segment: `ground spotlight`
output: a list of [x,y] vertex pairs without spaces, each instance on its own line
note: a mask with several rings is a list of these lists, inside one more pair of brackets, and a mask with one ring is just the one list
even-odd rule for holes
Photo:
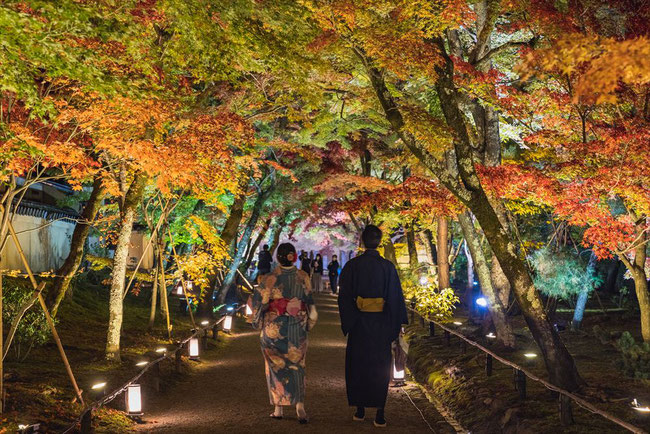
[[476,304],[481,307],[487,307],[488,303],[486,298],[484,297],[480,297],[476,299]]

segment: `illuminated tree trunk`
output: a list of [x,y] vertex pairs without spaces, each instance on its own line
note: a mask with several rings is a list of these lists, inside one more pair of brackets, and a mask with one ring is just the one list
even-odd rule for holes
[[[561,340],[557,332],[547,318],[543,305],[525,263],[518,257],[516,246],[507,228],[502,225],[483,188],[475,169],[471,142],[463,112],[458,106],[462,99],[453,82],[454,71],[452,59],[447,56],[444,40],[432,37],[432,42],[443,56],[443,60],[437,68],[438,77],[436,87],[444,116],[455,137],[454,152],[445,155],[451,160],[458,173],[450,172],[445,164],[436,159],[403,131],[404,121],[399,108],[386,85],[381,71],[371,65],[369,59],[360,56],[367,66],[370,80],[387,119],[395,131],[403,137],[405,144],[414,155],[438,177],[440,181],[463,203],[472,211],[481,227],[513,290],[530,330],[544,357],[550,380],[555,384],[570,390],[576,390],[584,383],[578,373],[573,359]],[[443,246],[438,242],[438,250]],[[443,254],[439,250],[439,257]]]
[[469,250],[472,256],[476,272],[482,291],[488,302],[488,310],[495,327],[496,335],[496,340],[504,346],[510,348],[515,348],[515,336],[507,316],[507,304],[503,304],[501,299],[498,296],[492,284],[491,271],[482,249],[480,241],[469,213],[463,213],[458,215],[458,219]]
[[250,268],[252,262],[256,252],[259,246],[266,235],[270,227],[272,222],[272,218],[268,218],[264,223],[257,236],[252,244],[247,256],[243,269],[247,270],[246,269]]
[[427,260],[432,267],[436,268],[438,261],[438,253],[436,250],[436,246],[433,240],[433,235],[429,229],[426,229],[420,232],[420,237],[422,241],[422,244],[427,255]]
[[643,340],[650,343],[650,294],[648,287],[647,275],[645,271],[645,265],[647,257],[646,248],[648,236],[644,229],[646,218],[637,218],[636,229],[637,241],[638,245],[634,250],[634,259],[631,260],[624,254],[618,256],[630,272],[633,279],[640,310],[641,320],[641,329]]
[[246,199],[246,195],[245,190],[248,184],[248,181],[245,182],[241,180],[239,186],[242,191],[239,195],[236,195],[233,203],[230,208],[230,212],[228,217],[221,232],[220,237],[229,250],[234,252],[234,248],[233,244],[236,237],[239,226],[243,217],[243,212]]
[[107,333],[106,358],[112,361],[120,361],[120,337],[123,319],[123,300],[130,239],[139,204],[143,196],[146,178],[143,174],[137,173],[124,197],[124,201],[121,207],[117,241],[113,260],[109,304],[109,320]]
[[438,283],[439,289],[450,288],[449,254],[448,245],[448,219],[445,217],[441,217],[437,219],[438,226],[437,229],[437,255]]
[[219,304],[221,304],[225,302],[228,292],[231,286],[236,279],[237,271],[244,257],[246,244],[249,242],[253,230],[256,225],[261,213],[264,204],[272,192],[272,188],[259,193],[252,210],[251,215],[245,227],[241,238],[237,246],[237,250],[230,265],[221,288],[218,300]]
[[94,181],[92,191],[90,196],[84,207],[79,220],[75,227],[72,235],[70,251],[62,266],[58,269],[50,289],[47,294],[46,300],[52,316],[55,317],[61,302],[65,296],[72,280],[76,273],[82,261],[85,244],[106,192],[103,186],[101,177],[97,176]]
[[416,270],[419,265],[417,249],[416,241],[415,236],[414,223],[412,222],[407,226],[406,231],[407,244],[409,259],[409,266],[412,270]]
[[281,216],[278,221],[273,230],[273,234],[271,238],[271,241],[269,249],[271,256],[273,257],[279,243],[281,235],[286,225],[286,222]]
[[[574,331],[579,330],[584,314],[589,295],[592,289],[590,282],[580,292],[577,299],[571,326]],[[590,257],[587,268],[587,275],[591,276],[595,269],[597,259],[595,255],[592,250]]]

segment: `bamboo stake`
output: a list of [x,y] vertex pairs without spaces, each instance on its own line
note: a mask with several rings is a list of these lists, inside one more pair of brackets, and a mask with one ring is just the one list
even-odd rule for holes
[[[81,392],[78,386],[64,349],[52,319],[50,315],[43,297],[40,291],[38,293],[38,297],[55,341],[66,369],[68,375],[78,398],[82,406],[85,406]],[[38,291],[39,286],[30,267],[11,221],[8,221],[8,228],[15,245],[27,272],[34,289]]]
[[172,337],[171,336],[171,330],[172,328],[170,322],[170,316],[167,295],[167,289],[164,270],[164,267],[162,259],[162,255],[161,253],[160,268],[161,288],[160,288],[162,300],[163,308],[165,312],[166,316],[167,331],[168,335],[168,339],[171,341]]

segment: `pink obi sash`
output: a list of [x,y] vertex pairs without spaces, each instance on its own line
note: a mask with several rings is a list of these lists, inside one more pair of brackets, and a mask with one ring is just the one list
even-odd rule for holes
[[307,307],[304,302],[297,298],[287,299],[289,298],[280,298],[271,300],[269,304],[269,311],[275,311],[279,315],[287,315],[296,317],[302,312],[307,312]]

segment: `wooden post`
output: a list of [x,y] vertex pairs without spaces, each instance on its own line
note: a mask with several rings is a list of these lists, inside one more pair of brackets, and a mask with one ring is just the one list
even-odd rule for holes
[[177,373],[181,373],[182,359],[182,355],[184,351],[184,345],[180,345],[175,354],[175,369]]
[[492,355],[486,353],[486,368],[485,366],[487,376],[491,376],[492,375],[493,361]]
[[81,425],[80,430],[81,434],[90,434],[93,432],[92,427],[92,409],[88,409],[87,411],[83,413],[81,421]]
[[445,329],[444,334],[447,346],[450,346],[450,339],[451,333]]
[[50,315],[43,297],[41,291],[43,287],[38,285],[23,250],[11,221],[9,219],[8,224],[8,228],[17,250],[25,267],[27,273],[35,291],[38,291],[38,298],[45,315],[47,322],[57,346],[71,382],[81,405],[85,406],[81,392],[77,384],[73,373],[65,352],[57,332],[53,321]]
[[202,335],[201,338],[202,342],[202,346],[204,350],[207,350],[208,346],[208,334],[207,330],[204,330]]
[[160,362],[158,362],[157,364],[156,362],[151,372],[151,376],[154,390],[159,393],[160,391]]
[[515,369],[514,372],[515,388],[519,393],[519,397],[522,401],[526,398],[526,376],[520,369]]
[[424,327],[425,325],[425,320],[423,316],[420,316],[421,326]]
[[559,406],[560,418],[562,425],[566,426],[571,425],[574,423],[572,411],[572,403],[570,398],[560,392],[558,402]]
[[212,337],[214,341],[218,340],[218,331],[219,333],[218,325],[215,323],[212,328]]
[[435,323],[433,322],[429,322],[429,333],[430,337],[436,336],[435,335]]

